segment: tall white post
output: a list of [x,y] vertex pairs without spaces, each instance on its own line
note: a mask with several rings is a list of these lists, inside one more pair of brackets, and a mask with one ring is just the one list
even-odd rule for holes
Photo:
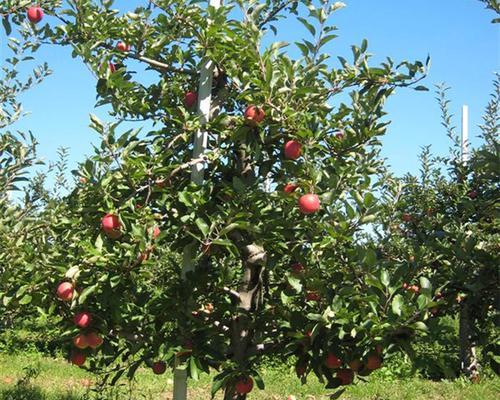
[[[193,142],[193,152],[192,159],[200,158],[207,149],[207,132],[204,125],[210,120],[211,97],[214,69],[214,65],[212,61],[208,59],[203,59],[200,71],[200,79],[198,89],[198,112],[202,127],[195,135]],[[187,400],[187,373],[186,366],[181,364],[180,360],[176,359],[176,367],[174,371],[174,379],[173,400]],[[204,177],[205,164],[200,162],[193,165],[191,173],[191,179],[196,185],[202,185]],[[183,267],[183,276],[192,266],[190,260],[185,259]],[[222,4],[222,0],[209,0],[209,5],[218,9]]]
[[467,105],[463,105],[462,108],[461,140],[462,163],[466,163],[468,161],[469,145],[469,138],[468,140],[469,132],[469,110]]

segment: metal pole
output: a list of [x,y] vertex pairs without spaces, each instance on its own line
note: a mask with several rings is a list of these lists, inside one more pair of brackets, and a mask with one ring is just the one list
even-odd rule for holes
[[469,145],[468,139],[469,133],[469,111],[467,105],[462,105],[462,119],[461,142],[462,162],[465,163],[468,161]]
[[[211,99],[212,85],[213,81],[214,65],[211,60],[205,59],[202,63],[200,70],[200,78],[198,90],[198,112],[202,127],[195,135],[193,143],[193,159],[200,158],[207,148],[207,133],[204,126],[210,119]],[[174,371],[174,377],[173,400],[187,400],[187,373],[186,366],[181,365],[181,361],[176,358],[176,367]],[[203,185],[205,165],[201,162],[193,165],[191,173],[191,181],[198,185]],[[183,276],[185,277],[186,272],[193,267],[191,261],[185,259],[183,265]],[[209,0],[209,5],[218,9],[222,4],[222,0]]]

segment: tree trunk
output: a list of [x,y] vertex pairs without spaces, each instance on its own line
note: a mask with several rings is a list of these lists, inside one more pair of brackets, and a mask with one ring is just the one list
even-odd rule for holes
[[[240,366],[245,369],[249,353],[253,347],[253,339],[254,333],[252,325],[253,319],[251,313],[257,311],[263,303],[263,277],[267,256],[263,248],[254,244],[245,246],[244,250],[245,258],[243,262],[243,279],[238,292],[238,305],[239,311],[233,318],[231,326],[231,341],[232,359]],[[248,396],[236,394],[233,382],[225,388],[224,400],[245,400]]]
[[459,316],[459,338],[460,360],[460,365],[461,373],[463,374],[472,380],[477,380],[479,376],[478,367],[478,363],[476,353],[476,349],[474,341],[472,337],[472,319],[470,303],[468,298],[466,298],[462,301]]

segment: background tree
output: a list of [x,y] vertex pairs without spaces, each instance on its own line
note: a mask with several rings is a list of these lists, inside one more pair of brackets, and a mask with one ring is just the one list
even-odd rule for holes
[[475,379],[479,376],[478,356],[475,349],[478,344],[483,349],[485,360],[491,361],[493,369],[498,372],[498,362],[493,355],[498,354],[498,340],[493,328],[498,318],[498,246],[499,240],[497,203],[499,186],[498,174],[499,146],[498,140],[499,114],[499,82],[497,76],[494,92],[488,105],[481,128],[483,144],[472,152],[470,162],[462,162],[461,142],[452,123],[445,87],[439,87],[438,97],[441,107],[444,126],[452,142],[450,154],[444,157],[433,157],[428,147],[421,154],[422,165],[419,177],[407,174],[389,200],[388,215],[395,216],[385,225],[390,232],[387,253],[405,260],[408,266],[405,276],[405,285],[408,291],[419,291],[418,278],[423,274],[429,278],[434,288],[434,296],[430,305],[425,298],[419,299],[421,305],[435,316],[460,315],[459,322],[460,371]]

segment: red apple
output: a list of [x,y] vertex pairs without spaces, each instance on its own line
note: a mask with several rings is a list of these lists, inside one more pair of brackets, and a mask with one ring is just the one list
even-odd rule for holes
[[330,369],[338,368],[342,365],[342,361],[332,353],[328,353],[327,357],[325,361],[325,365]]
[[406,290],[407,289],[409,288],[409,285],[405,282],[402,284],[402,288]]
[[474,199],[478,197],[478,192],[476,190],[472,190],[467,194],[470,199]]
[[292,395],[289,395],[287,398],[287,400],[297,400],[296,396]]
[[111,73],[115,73],[117,70],[117,68],[115,64],[111,62],[108,64],[109,70]]
[[301,263],[297,262],[291,265],[291,268],[294,274],[301,274],[305,269],[303,265]]
[[307,371],[307,365],[305,364],[299,364],[295,366],[295,371],[297,375],[297,376],[301,377],[305,375]]
[[344,137],[344,132],[342,131],[338,131],[337,133],[336,131],[335,137],[340,140],[342,140]]
[[405,222],[410,222],[412,220],[412,216],[410,214],[406,213],[405,212],[402,216],[402,220]]
[[253,379],[250,377],[240,379],[236,384],[235,387],[236,392],[241,395],[246,394],[251,392],[253,388]]
[[107,214],[102,218],[101,225],[102,229],[106,235],[110,238],[115,239],[119,238],[121,235],[121,223],[118,216],[113,214]]
[[416,294],[418,294],[420,290],[420,289],[417,285],[414,285],[410,286],[408,290],[409,290],[415,293]]
[[340,380],[342,385],[348,385],[352,383],[354,379],[354,372],[350,369],[339,369],[336,376]]
[[86,339],[89,347],[93,349],[95,349],[99,347],[103,344],[103,340],[101,336],[96,332],[91,332],[86,335]]
[[125,43],[120,41],[116,46],[116,49],[121,52],[126,52],[130,51],[131,47],[131,46]]
[[244,113],[244,117],[247,123],[251,125],[257,125],[261,122],[262,122],[265,117],[265,114],[262,108],[260,108],[254,105],[249,105],[246,109]]
[[186,108],[190,109],[197,104],[198,96],[196,92],[188,91],[190,92],[185,93],[184,99],[183,101]]
[[35,24],[39,22],[43,19],[44,15],[44,13],[41,7],[37,6],[32,6],[28,8],[27,12],[27,16],[30,22]]
[[153,369],[154,374],[159,375],[164,374],[166,370],[167,366],[165,362],[161,361],[156,361],[158,362],[154,362],[152,366],[152,371]]
[[290,140],[285,143],[284,150],[285,157],[288,159],[294,160],[300,157],[302,151],[302,147],[301,143],[295,140]]
[[294,192],[298,187],[298,185],[291,183],[289,183],[285,185],[283,190],[284,190],[285,193],[289,194]]
[[86,357],[83,353],[75,351],[73,352],[72,353],[70,359],[71,363],[78,366],[82,366],[85,362],[86,361]]
[[79,334],[73,338],[73,342],[74,346],[80,349],[84,349],[88,347],[89,345],[87,339],[87,337],[83,334]]
[[318,195],[314,194],[305,194],[299,198],[298,203],[300,211],[303,214],[311,214],[317,212],[320,208],[320,201]]
[[89,312],[85,311],[75,314],[73,321],[74,320],[75,325],[81,328],[87,328],[90,324],[92,320],[92,316]]
[[57,294],[58,298],[64,301],[69,301],[71,300],[73,296],[74,290],[73,284],[69,282],[63,282],[58,285],[57,290]]
[[320,301],[320,295],[315,291],[308,291],[306,294],[306,300],[309,301],[316,301],[316,302]]
[[382,364],[382,361],[379,355],[377,354],[372,354],[368,356],[366,364],[367,369],[372,370],[374,370],[380,368]]

